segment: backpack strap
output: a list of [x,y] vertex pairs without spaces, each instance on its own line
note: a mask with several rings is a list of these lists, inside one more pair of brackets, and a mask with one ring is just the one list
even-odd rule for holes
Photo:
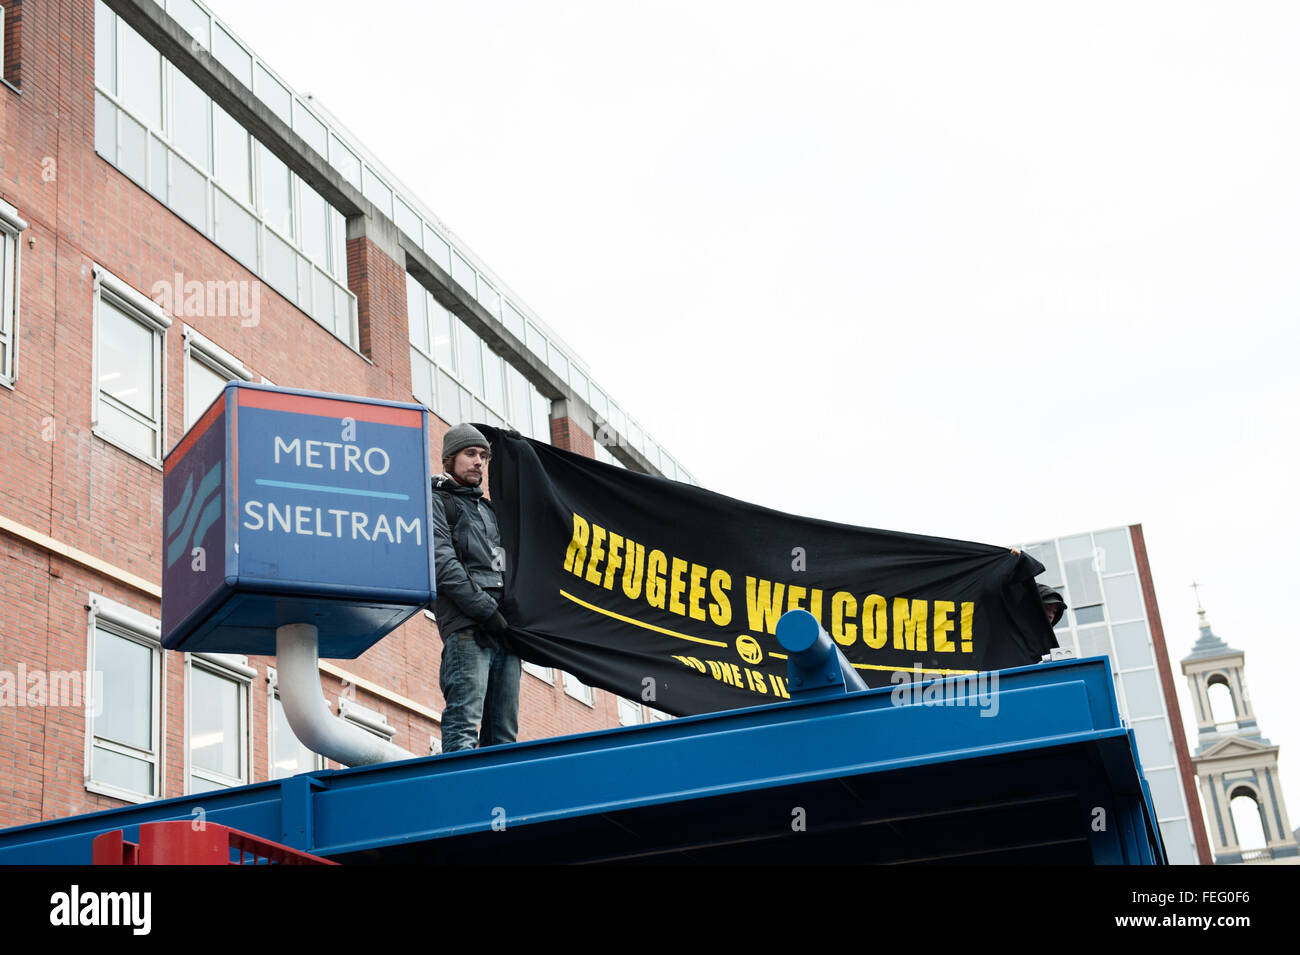
[[435,486],[434,491],[439,494],[444,503],[444,513],[450,532],[454,535],[455,529],[461,515],[461,504],[458,496],[440,491]]

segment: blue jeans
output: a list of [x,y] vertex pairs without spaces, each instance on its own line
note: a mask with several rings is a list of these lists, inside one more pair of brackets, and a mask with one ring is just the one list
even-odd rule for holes
[[479,747],[516,741],[518,728],[518,704],[521,666],[520,657],[501,648],[491,649],[481,647],[475,639],[475,631],[471,628],[456,632],[444,639],[439,681],[446,703],[442,716],[442,749],[444,753],[475,748],[476,737]]

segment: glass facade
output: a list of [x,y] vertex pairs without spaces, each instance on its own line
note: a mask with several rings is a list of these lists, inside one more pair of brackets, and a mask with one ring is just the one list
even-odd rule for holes
[[[350,347],[358,348],[356,299],[346,286],[345,218],[107,7],[96,0],[95,141],[97,152]],[[205,47],[211,42],[215,57],[252,87],[254,74],[251,55],[193,0],[172,0],[170,11]],[[258,63],[258,96],[287,118],[289,90]]]
[[1104,655],[1109,658],[1121,714],[1134,731],[1142,768],[1149,782],[1169,860],[1173,864],[1197,864],[1198,858],[1173,740],[1175,732],[1182,732],[1182,726],[1174,726],[1165,705],[1162,687],[1173,676],[1159,671],[1130,530],[1120,527],[1024,545],[1021,549],[1038,559],[1046,569],[1036,580],[1061,591],[1069,608],[1055,627],[1059,645],[1081,657]]
[[[693,484],[695,480],[592,380],[581,361],[556,341],[543,322],[403,185],[312,100],[297,95],[198,0],[165,0],[162,5],[191,35],[384,214],[490,314],[591,406],[596,416],[597,441],[620,442],[637,450],[669,478]],[[215,146],[231,181],[215,188],[227,222],[218,232],[220,244],[246,264],[257,262],[267,281],[355,348],[355,298],[332,300],[326,288],[304,276],[304,263],[310,262],[346,292],[346,262],[342,254],[342,216],[327,234],[321,223],[323,199],[290,173],[287,196],[283,168],[267,161],[265,149],[253,148],[248,182],[242,177],[244,146],[237,133],[217,117],[213,129],[226,129]],[[105,121],[96,120],[97,150],[134,178],[148,177],[143,135],[133,127],[126,133],[128,157],[119,162],[111,157],[122,151],[121,135],[110,120],[116,110],[128,125],[145,114],[165,113],[166,95],[155,97],[156,73],[179,78],[179,74],[131,31],[130,102],[123,102],[114,83],[116,44],[107,32],[100,37],[100,23],[114,16],[97,0],[97,80]],[[193,223],[199,215],[201,185],[187,167],[179,174],[186,182],[168,187],[166,202]],[[443,361],[438,365],[500,418],[501,403],[510,403],[508,383],[502,402],[493,394],[482,394],[473,377],[477,363],[469,356],[467,373],[458,375]],[[172,147],[180,147],[187,155],[171,162],[171,168],[188,166],[194,154],[171,130],[158,129],[160,158]],[[193,104],[175,125],[186,125],[185,142],[201,149],[203,133],[189,128],[196,113]],[[240,216],[249,199],[231,200],[227,195],[251,195],[264,235],[259,244],[257,223]],[[519,425],[517,411],[512,421],[521,432],[549,440],[549,428],[539,429],[540,415],[535,414],[529,432]],[[202,112],[205,97],[195,88],[182,94]],[[431,374],[427,389],[436,400],[440,382]],[[425,402],[423,378],[415,384],[416,397]],[[287,223],[297,220],[298,231],[287,230]],[[449,399],[454,387],[441,383]],[[289,267],[298,252],[299,269]],[[495,388],[494,377],[481,386]],[[335,240],[337,252],[324,248]]]
[[604,463],[619,467],[627,467],[613,455],[604,444],[597,442],[594,445],[594,453],[595,459]]
[[413,396],[446,422],[478,421],[500,427],[508,426],[531,438],[550,442],[549,402],[528,380],[457,317],[445,309],[411,274],[407,273],[407,302]]

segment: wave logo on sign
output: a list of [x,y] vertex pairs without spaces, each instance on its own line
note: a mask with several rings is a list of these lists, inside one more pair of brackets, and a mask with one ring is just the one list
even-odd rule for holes
[[221,516],[221,463],[217,462],[198,483],[197,493],[194,487],[194,474],[190,475],[177,507],[167,515],[167,536],[168,540],[166,566],[170,568],[182,555],[187,553],[203,539],[210,526]]

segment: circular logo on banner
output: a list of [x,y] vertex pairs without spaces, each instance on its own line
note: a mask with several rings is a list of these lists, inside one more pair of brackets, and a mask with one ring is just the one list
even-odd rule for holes
[[748,664],[756,665],[763,659],[763,652],[757,641],[751,636],[747,634],[741,634],[736,641],[736,648],[741,658]]

